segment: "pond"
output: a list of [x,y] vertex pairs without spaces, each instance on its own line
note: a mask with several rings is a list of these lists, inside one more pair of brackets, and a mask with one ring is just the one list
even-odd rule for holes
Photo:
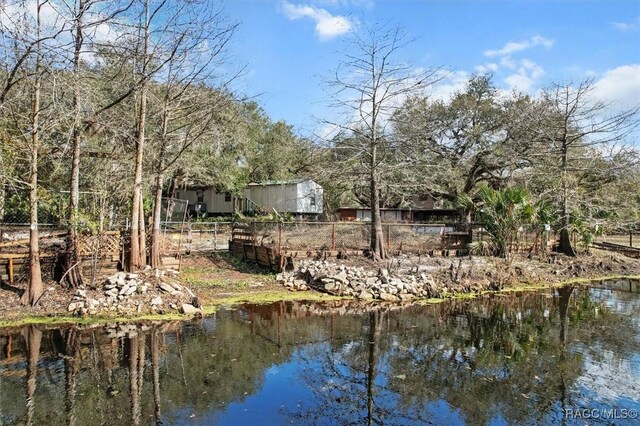
[[505,293],[472,299],[459,299],[431,305],[395,306],[357,303],[353,301],[316,303],[285,302],[268,305],[247,305],[190,321],[51,327],[29,325],[22,328],[0,329],[0,424],[145,425],[149,424],[254,425],[304,424],[315,425],[377,424],[492,425],[523,424],[639,424],[640,392],[640,282],[621,280],[539,291]]

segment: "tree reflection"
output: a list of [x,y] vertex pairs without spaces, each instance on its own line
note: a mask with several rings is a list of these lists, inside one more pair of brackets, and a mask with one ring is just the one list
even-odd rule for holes
[[[251,405],[250,395],[260,395],[262,404],[279,395],[265,395],[263,388],[270,366],[286,364],[295,370],[295,385],[309,392],[301,400],[273,408],[282,421],[311,424],[436,424],[445,416],[469,424],[486,424],[498,418],[507,423],[561,423],[563,409],[578,406],[583,400],[579,394],[581,382],[596,362],[609,362],[614,375],[616,366],[640,354],[636,323],[640,300],[637,294],[625,293],[624,315],[618,313],[620,301],[605,290],[566,287],[547,292],[515,293],[472,300],[455,300],[431,306],[413,306],[399,310],[383,305],[284,303],[268,306],[248,306],[192,322],[163,322],[140,324],[117,324],[95,328],[75,326],[50,331],[32,325],[0,338],[4,349],[0,355],[0,404],[4,423],[51,424],[171,424],[187,422],[192,415],[200,423],[216,422],[215,414],[226,410],[230,403]],[[636,375],[615,378],[621,389],[632,389]],[[26,407],[21,399],[14,403],[15,395],[26,394]],[[354,314],[344,307],[355,307]]]
[[27,373],[26,392],[26,417],[25,422],[28,426],[34,424],[35,399],[34,398],[36,386],[38,366],[42,336],[42,331],[37,325],[28,325],[23,330],[23,336],[26,342]]
[[73,327],[63,332],[64,338],[64,353],[63,357],[64,361],[65,381],[65,408],[67,424],[70,426],[76,425],[76,419],[74,411],[76,396],[76,383],[78,355],[79,351],[78,331],[77,327]]
[[151,354],[152,374],[153,388],[154,410],[154,418],[156,425],[162,425],[161,416],[161,407],[160,384],[160,355],[160,334],[156,326],[154,327],[151,333]]

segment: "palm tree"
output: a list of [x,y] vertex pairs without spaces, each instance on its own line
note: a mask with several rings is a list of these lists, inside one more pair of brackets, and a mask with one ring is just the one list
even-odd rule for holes
[[[477,213],[477,217],[482,224],[490,239],[488,248],[494,255],[510,259],[513,245],[517,243],[520,231],[525,229],[537,228],[546,217],[544,204],[532,202],[529,192],[523,187],[509,187],[501,189],[493,189],[485,185],[480,188],[477,195],[480,206]],[[471,247],[472,251],[477,251],[484,248],[478,243],[473,243]]]

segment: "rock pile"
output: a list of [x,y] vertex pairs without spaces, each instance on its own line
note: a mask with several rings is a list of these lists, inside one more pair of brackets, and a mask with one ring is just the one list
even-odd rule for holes
[[152,271],[148,269],[139,274],[119,272],[107,278],[97,291],[89,291],[83,287],[76,291],[67,309],[77,315],[95,314],[101,311],[112,311],[120,313],[161,312],[167,309],[176,310],[186,314],[197,314],[201,312],[198,300],[191,290],[170,279],[170,275],[177,275],[177,271],[169,270],[165,271],[159,270]]
[[69,312],[80,315],[93,314],[97,313],[100,307],[104,302],[94,298],[88,297],[86,289],[77,289],[72,299],[67,308]]
[[326,261],[305,260],[300,262],[295,270],[278,274],[277,280],[284,285],[292,290],[305,290],[310,288],[340,296],[350,296],[364,300],[405,301],[419,298],[440,297],[444,289],[438,287],[432,276],[422,272],[395,277],[386,269],[381,268],[377,272],[372,270],[366,270],[362,267],[355,267],[333,264]]

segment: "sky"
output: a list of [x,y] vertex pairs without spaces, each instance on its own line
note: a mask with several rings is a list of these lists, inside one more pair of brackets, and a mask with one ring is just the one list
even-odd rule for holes
[[618,107],[640,105],[640,0],[447,0],[226,0],[225,9],[230,18],[242,23],[230,47],[233,60],[246,66],[246,72],[236,88],[249,96],[254,96],[273,120],[285,120],[304,136],[317,131],[320,121],[332,115],[322,81],[333,73],[343,56],[350,31],[356,31],[365,23],[382,22],[401,26],[415,41],[402,51],[397,59],[418,68],[443,67],[448,76],[431,90],[434,97],[445,98],[455,91],[463,89],[468,77],[474,73],[492,72],[495,85],[504,90],[515,89],[533,94],[553,82],[579,81],[592,77],[596,83],[596,96]]

